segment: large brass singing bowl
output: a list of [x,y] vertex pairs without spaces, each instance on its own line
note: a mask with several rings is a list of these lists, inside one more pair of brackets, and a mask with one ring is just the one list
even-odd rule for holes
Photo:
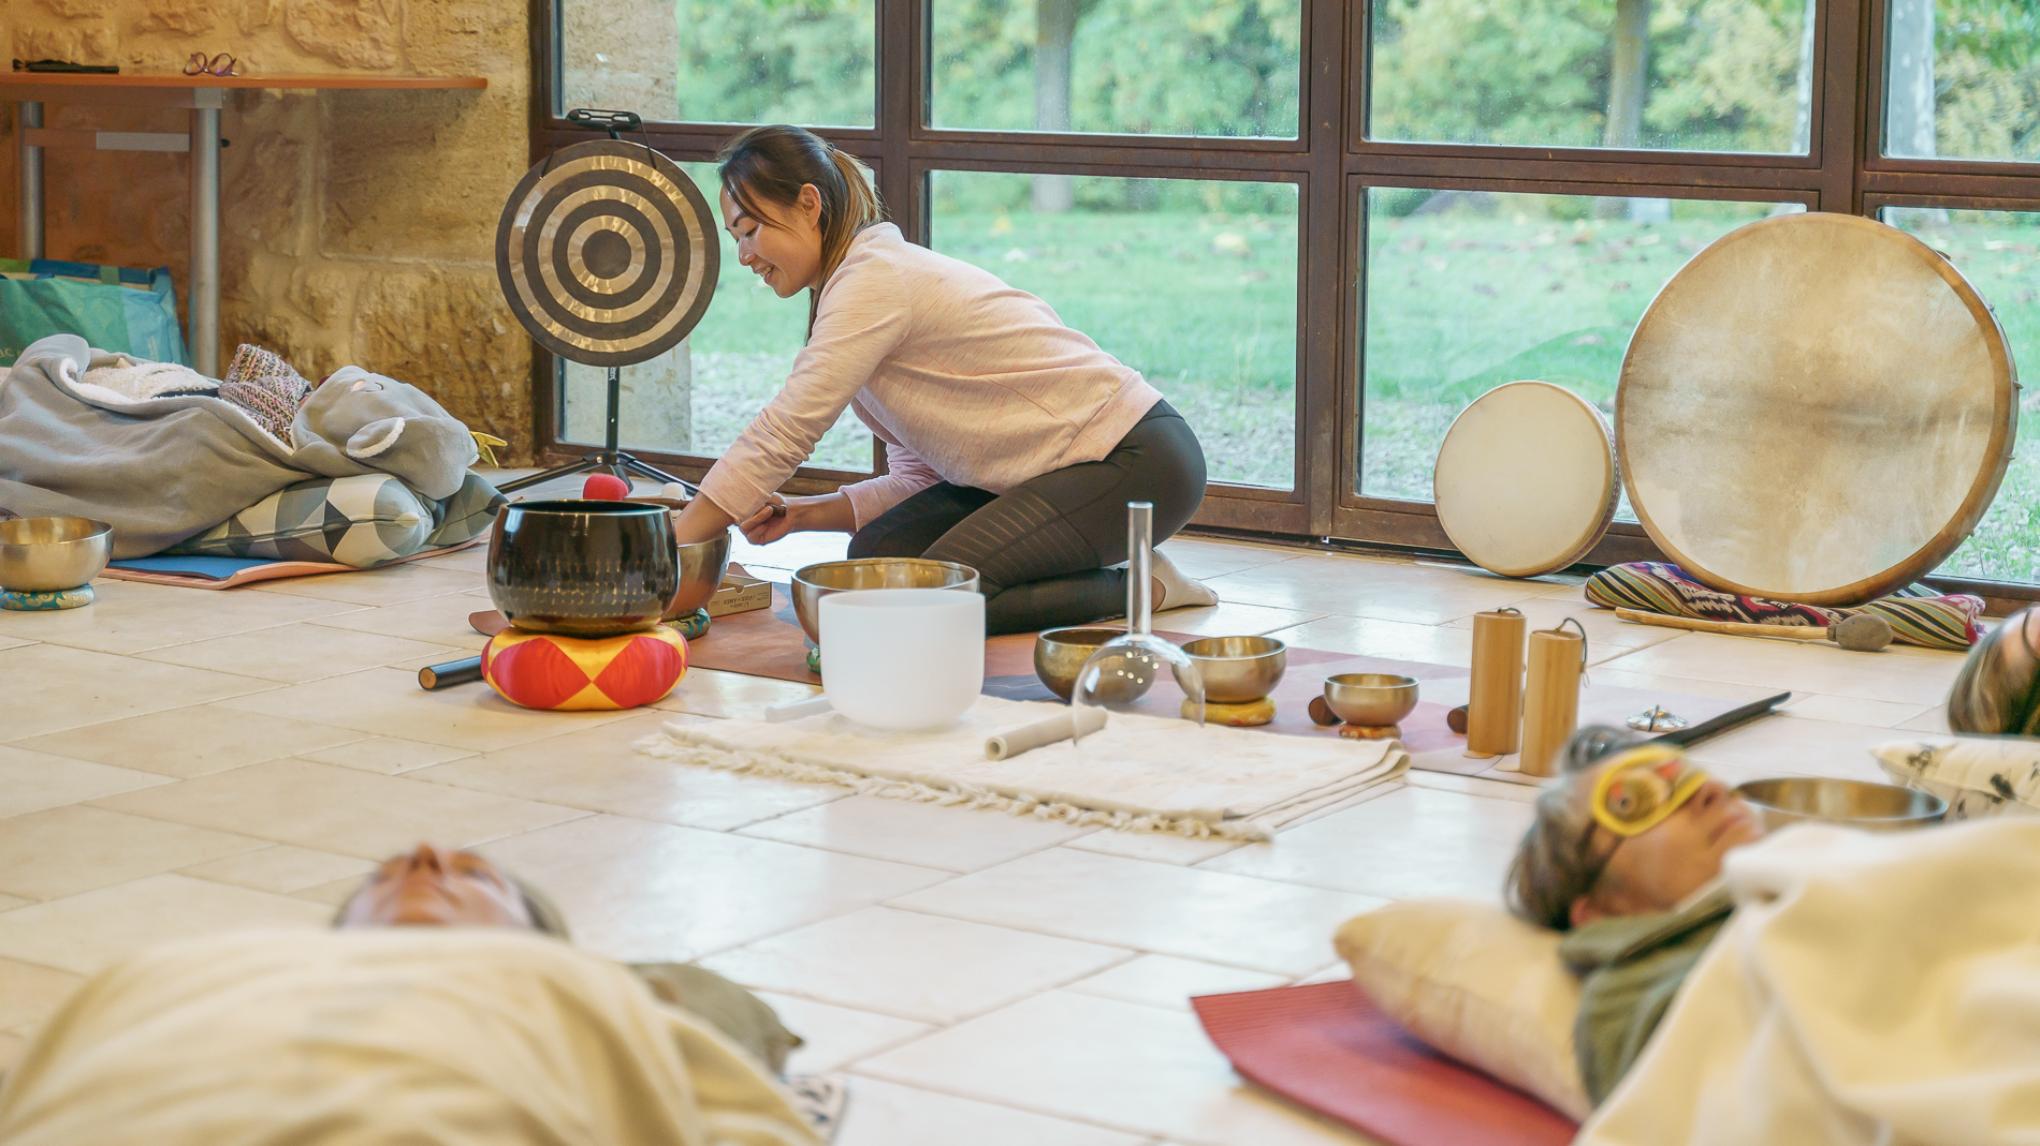
[[707,604],[722,583],[730,558],[732,535],[728,529],[706,540],[678,545],[679,586],[664,615],[666,619],[683,619]]
[[1770,830],[1804,822],[1828,822],[1870,830],[1891,831],[1927,826],[1941,821],[1947,811],[1946,801],[1932,794],[1890,784],[1812,777],[1787,777],[1749,781],[1737,787],[1736,792],[1756,808]]
[[111,555],[112,527],[106,523],[81,517],[62,516],[21,518],[0,521],[0,589],[35,592],[67,590],[86,585],[106,567]]
[[1397,725],[1415,709],[1419,696],[1418,682],[1411,677],[1394,674],[1366,673],[1347,673],[1327,677],[1324,687],[1324,699],[1330,710],[1348,724],[1364,727],[1387,727]]
[[812,564],[795,571],[792,578],[791,593],[797,620],[810,641],[819,644],[819,624],[818,605],[821,598],[835,592],[883,589],[953,589],[977,593],[980,585],[977,570],[958,563],[919,558],[862,558]]
[[1265,635],[1197,638],[1183,645],[1183,650],[1200,668],[1206,701],[1216,703],[1248,703],[1267,697],[1281,680],[1286,669],[1286,643]]
[[1037,678],[1065,702],[1071,699],[1080,670],[1101,645],[1127,632],[1122,628],[1091,626],[1047,629],[1038,635],[1034,647],[1033,660]]

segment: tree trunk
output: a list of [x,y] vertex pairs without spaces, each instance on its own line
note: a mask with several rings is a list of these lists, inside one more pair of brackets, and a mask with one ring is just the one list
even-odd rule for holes
[[[1603,144],[1607,148],[1634,149],[1640,145],[1642,121],[1648,82],[1648,41],[1651,0],[1617,0],[1615,20],[1612,32],[1608,99]],[[1610,200],[1600,211],[1605,216],[1635,215],[1639,208],[1653,217],[1667,213],[1661,205],[1655,209],[1645,206],[1644,201]]]
[[[1080,0],[1036,0],[1037,28],[1035,50],[1035,128],[1044,132],[1066,132],[1071,128],[1072,80],[1072,50]],[[1032,177],[1032,202],[1036,212],[1060,212],[1070,210],[1074,200],[1071,176],[1043,174]]]
[[1889,63],[1885,151],[1893,156],[1931,158],[1937,154],[1935,127],[1936,102],[1934,56],[1935,0],[1891,0],[1889,19]]

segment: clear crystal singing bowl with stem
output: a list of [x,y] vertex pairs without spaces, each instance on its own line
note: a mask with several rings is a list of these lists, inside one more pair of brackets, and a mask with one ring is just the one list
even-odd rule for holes
[[1071,697],[1072,709],[1097,708],[1119,711],[1131,709],[1154,689],[1165,665],[1182,697],[1176,707],[1184,717],[1204,723],[1205,694],[1200,667],[1178,646],[1151,633],[1152,503],[1131,501],[1128,506],[1127,633],[1102,643],[1079,670]]

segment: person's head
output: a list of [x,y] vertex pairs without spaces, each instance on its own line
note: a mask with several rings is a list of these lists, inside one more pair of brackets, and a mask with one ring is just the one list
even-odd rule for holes
[[530,929],[565,940],[568,935],[564,920],[551,902],[477,853],[420,843],[415,849],[385,859],[340,908],[333,923],[338,928],[386,926],[486,926]]
[[778,296],[786,299],[804,288],[819,291],[861,229],[884,219],[883,206],[862,164],[806,129],[783,124],[748,129],[725,146],[718,159],[721,182],[720,206],[725,225],[737,243],[740,264],[762,276]]
[[2016,613],[1982,636],[1971,650],[1950,691],[1946,718],[1953,732],[1990,735],[2040,736],[2040,605]]
[[1668,911],[1719,876],[1725,853],[1762,835],[1763,827],[1753,808],[1723,784],[1684,761],[1674,749],[1645,742],[1624,730],[1597,726],[1581,730],[1563,750],[1561,779],[1539,795],[1532,824],[1521,842],[1507,878],[1506,899],[1511,910],[1525,920],[1561,931],[1601,918]]

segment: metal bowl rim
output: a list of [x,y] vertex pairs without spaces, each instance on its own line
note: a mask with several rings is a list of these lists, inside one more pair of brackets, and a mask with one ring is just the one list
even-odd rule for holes
[[908,566],[931,566],[969,575],[951,586],[922,586],[926,588],[953,588],[957,585],[979,580],[978,570],[962,563],[925,558],[884,557],[853,558],[811,563],[795,570],[792,575],[792,582],[812,588],[832,592],[855,591],[818,583],[808,576],[815,570],[827,567]]
[[[1832,777],[1783,776],[1761,778],[1745,781],[1734,788],[1735,794],[1763,811],[1803,819],[1834,823],[1893,823],[1937,820],[1945,817],[1949,807],[1948,801],[1938,795],[1902,785]],[[1810,811],[1776,804],[1748,790],[1754,787],[1775,784],[1839,786],[1849,789],[1904,793],[1910,803],[1925,805],[1918,810],[1885,814],[1852,815],[1839,820]]]
[[[1237,635],[1200,637],[1184,643],[1181,647],[1185,654],[1197,660],[1217,662],[1237,661],[1242,662],[1258,660],[1286,654],[1287,644],[1276,638],[1255,634],[1239,634]],[[1208,654],[1194,651],[1193,646],[1209,641],[1241,640],[1242,639],[1264,640],[1271,643],[1273,647],[1254,653],[1228,654]]]
[[113,528],[110,524],[100,520],[76,515],[39,515],[41,516],[6,518],[0,520],[0,531],[12,525],[25,525],[36,522],[81,522],[90,527],[89,531],[78,536],[51,539],[15,541],[0,539],[0,545],[22,547],[63,545],[94,541],[105,538],[112,534]]
[[[1325,687],[1382,689],[1389,690],[1416,687],[1420,682],[1415,678],[1400,674],[1382,673],[1341,673],[1328,676],[1324,681]],[[1357,679],[1365,677],[1391,678],[1385,682],[1368,682]]]

